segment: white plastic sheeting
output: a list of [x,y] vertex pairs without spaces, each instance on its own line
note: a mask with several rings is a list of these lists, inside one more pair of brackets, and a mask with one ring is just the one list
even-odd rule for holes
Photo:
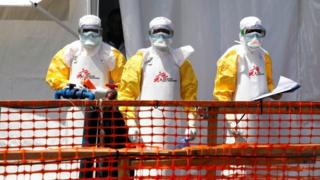
[[149,21],[157,16],[165,16],[171,18],[175,25],[175,30],[174,45],[179,46],[191,44],[195,48],[195,52],[191,58],[199,80],[199,99],[209,100],[212,99],[212,91],[216,68],[216,61],[224,52],[229,47],[235,44],[233,40],[238,40],[239,28],[239,22],[243,17],[253,15],[261,18],[267,30],[267,35],[263,43],[265,48],[270,52],[273,60],[273,76],[276,85],[280,75],[283,75],[300,83],[303,87],[294,93],[284,95],[282,100],[320,100],[320,83],[317,83],[318,76],[317,72],[320,67],[318,57],[320,54],[320,36],[319,32],[320,28],[320,0],[310,0],[306,1],[296,0],[227,0],[154,0],[120,0],[124,29],[126,48],[128,56],[133,55],[137,49],[149,46],[147,34]]
[[[1,6],[0,17],[0,65],[0,82],[1,86],[0,91],[0,100],[12,100],[35,99],[53,99],[54,91],[51,90],[44,80],[50,60],[57,51],[67,44],[75,40],[74,36],[61,27],[56,23],[46,17],[42,17],[43,15],[35,9],[31,12],[23,8],[33,8],[31,7],[9,7],[5,9]],[[53,15],[60,14],[57,18],[62,18],[62,22],[72,29],[77,32],[79,18],[87,13],[87,0],[68,0],[69,4],[68,12],[63,11],[65,8],[54,6],[59,2],[67,0],[55,0],[51,1],[43,0],[43,3],[50,3],[45,7],[49,10],[53,9]],[[20,13],[11,13],[16,11],[25,13],[25,20],[22,18]],[[66,17],[61,15],[65,15],[66,12]]]

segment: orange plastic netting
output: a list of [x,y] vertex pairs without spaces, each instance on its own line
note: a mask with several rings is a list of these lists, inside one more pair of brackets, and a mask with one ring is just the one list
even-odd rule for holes
[[[178,101],[61,101],[0,101],[1,112],[0,119],[0,179],[69,179],[92,178],[127,179],[232,179],[236,178],[249,179],[320,179],[320,162],[317,157],[320,151],[320,103],[308,102],[220,102],[198,101],[194,102]],[[129,127],[125,126],[125,120],[118,110],[118,106],[125,107],[136,107],[126,109],[125,114],[133,110],[134,119],[139,125],[139,141],[133,143],[129,140],[128,131]],[[193,127],[197,130],[195,139],[188,141],[189,136],[186,131]],[[191,119],[194,123],[192,127],[188,126]],[[188,116],[191,111],[194,116]]]

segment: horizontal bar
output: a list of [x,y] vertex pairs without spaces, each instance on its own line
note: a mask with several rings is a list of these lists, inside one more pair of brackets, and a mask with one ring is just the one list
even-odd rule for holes
[[258,114],[262,113],[267,114],[320,114],[320,102],[299,102],[295,101],[291,102],[269,101],[256,101],[240,102],[242,101],[234,102],[203,101],[114,101],[82,100],[52,100],[44,101],[31,100],[27,101],[0,101],[0,107],[19,108],[31,108],[35,109],[40,108],[51,108],[70,107],[79,106],[83,107],[94,106],[155,106],[153,107],[162,106],[171,106],[198,107],[200,112],[206,112],[210,114],[239,113],[253,113]]
[[130,148],[116,149],[92,147],[88,148],[84,147],[69,149],[62,148],[56,149],[32,150],[0,150],[0,160],[5,162],[11,160],[26,161],[24,162],[37,160],[43,162],[53,160],[61,161],[86,158],[105,157],[128,158],[133,157],[144,160],[149,159],[169,158],[169,162],[171,158],[188,157],[192,159],[202,158],[200,159],[225,158],[249,159],[258,158],[272,158],[277,159],[290,158],[294,159],[313,158],[320,156],[320,144],[311,144],[269,145],[243,144],[223,144],[225,145],[209,146],[193,146],[181,149],[175,150],[148,149],[144,148]]

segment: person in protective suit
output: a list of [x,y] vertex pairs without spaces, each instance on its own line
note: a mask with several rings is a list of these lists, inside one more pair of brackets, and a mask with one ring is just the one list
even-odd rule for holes
[[[274,85],[272,75],[272,61],[268,52],[262,48],[262,39],[266,36],[266,31],[260,19],[253,16],[243,18],[240,22],[240,31],[239,35],[240,39],[240,44],[235,45],[228,49],[217,62],[217,69],[213,93],[214,98],[219,101],[249,101],[263,94],[270,92],[274,89]],[[253,115],[243,114],[226,114],[226,121],[227,133],[225,141],[228,144],[243,142],[252,142],[256,143],[261,140],[255,135],[260,132],[254,132],[259,128],[255,128],[259,123]],[[244,167],[236,166],[235,165],[234,170],[228,170],[224,171],[224,175],[240,174],[244,174],[244,170],[238,170]],[[275,99],[280,99],[281,95],[271,97]]]
[[[151,43],[151,47],[138,50],[136,54],[129,59],[126,64],[121,79],[118,98],[120,100],[196,100],[197,94],[198,82],[190,61],[188,58],[194,51],[191,46],[180,47],[175,49],[171,46],[174,33],[172,21],[165,17],[155,17],[149,24],[149,39]],[[124,116],[128,129],[129,139],[135,143],[141,143],[150,148],[154,147],[162,149],[172,149],[176,148],[177,142],[185,138],[189,141],[195,139],[197,132],[195,117],[195,111],[191,108],[187,109],[188,115],[188,122],[178,122],[179,110],[174,114],[174,107],[139,107],[139,110],[132,107],[120,107],[120,110]],[[170,175],[170,170],[146,169],[140,169],[135,171],[135,176],[153,176]],[[139,117],[139,122],[136,118]]]
[[[124,65],[126,61],[121,52],[102,41],[102,31],[100,18],[94,15],[85,15],[79,19],[79,39],[65,46],[54,55],[49,66],[46,77],[46,81],[52,89],[57,90],[67,88],[68,84],[73,84],[76,88],[89,88],[94,95],[95,99],[99,99],[103,100],[116,98],[116,91],[106,86],[108,84],[112,82],[118,85],[120,80]],[[119,120],[121,113],[110,109],[110,107],[91,107],[85,111],[83,146],[94,146],[98,145],[103,147],[122,148],[127,140],[124,135],[128,133],[123,119]],[[93,178],[93,171],[85,168],[93,168],[94,159],[81,160],[80,166],[80,178]],[[117,174],[116,171],[107,172],[106,170],[98,170],[95,177],[103,177]],[[105,160],[97,165],[106,169],[107,162]],[[103,138],[98,138],[99,133],[103,133]],[[88,87],[88,81],[90,86]]]

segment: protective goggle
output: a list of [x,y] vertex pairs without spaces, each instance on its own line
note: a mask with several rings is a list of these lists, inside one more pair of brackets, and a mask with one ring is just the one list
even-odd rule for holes
[[79,29],[79,33],[82,34],[89,33],[87,32],[92,32],[98,35],[102,35],[102,28],[95,26],[84,26],[80,28]]
[[160,36],[164,38],[172,38],[174,34],[173,30],[169,27],[165,26],[160,26],[158,27],[154,27],[149,30],[149,35],[152,37],[160,37]]
[[259,39],[264,37],[265,36],[260,33],[256,32],[251,32],[246,34],[243,36],[247,39],[251,39],[255,38],[255,37]]
[[150,36],[151,38],[156,39],[161,39],[159,38],[165,39],[169,39],[173,37],[173,36],[162,32],[158,32],[160,33],[152,34]]
[[251,34],[255,34],[260,38],[261,38],[265,37],[266,33],[265,29],[244,29],[240,31],[240,32],[242,36],[246,36]]

